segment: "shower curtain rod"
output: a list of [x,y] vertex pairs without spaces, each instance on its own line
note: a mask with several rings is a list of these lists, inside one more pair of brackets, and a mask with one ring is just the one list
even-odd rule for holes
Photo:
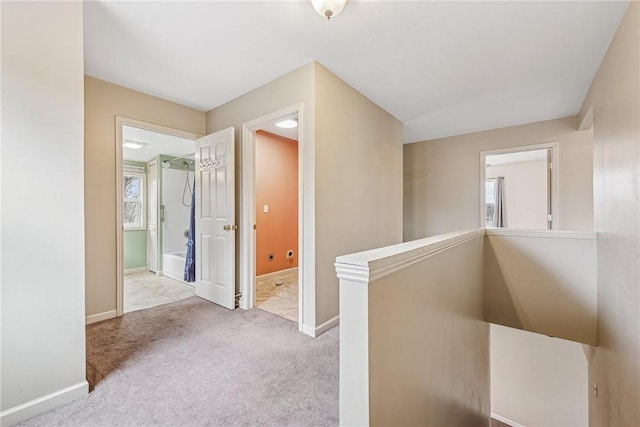
[[193,153],[185,154],[185,155],[172,158],[168,160],[164,160],[164,162],[171,162],[178,159],[182,159],[191,161],[195,161],[194,160],[187,157],[195,154],[195,152]]

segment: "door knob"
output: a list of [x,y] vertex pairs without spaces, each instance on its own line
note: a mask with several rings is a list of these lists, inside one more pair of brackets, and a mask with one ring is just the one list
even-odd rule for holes
[[234,230],[234,231],[238,229],[238,226],[234,224],[235,225],[226,225],[222,228],[226,231]]

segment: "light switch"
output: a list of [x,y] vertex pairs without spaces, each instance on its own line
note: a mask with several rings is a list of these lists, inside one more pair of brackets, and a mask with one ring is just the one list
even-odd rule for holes
[[264,205],[263,207],[263,211],[264,213],[268,213],[269,211],[269,205]]

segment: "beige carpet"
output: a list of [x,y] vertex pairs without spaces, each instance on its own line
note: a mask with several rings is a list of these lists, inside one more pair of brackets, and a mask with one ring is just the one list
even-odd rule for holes
[[337,327],[317,338],[310,338],[298,332],[295,323],[256,309],[249,311],[230,311],[195,297],[177,302],[132,313],[87,327],[87,360],[89,381],[95,387],[88,397],[23,422],[21,426],[321,426],[338,425],[339,336]]

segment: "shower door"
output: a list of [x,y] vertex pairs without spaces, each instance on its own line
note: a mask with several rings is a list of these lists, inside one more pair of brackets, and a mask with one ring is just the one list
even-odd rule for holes
[[147,265],[149,270],[158,274],[159,268],[158,255],[159,257],[158,245],[158,161],[155,159],[147,164],[147,182],[148,184],[147,195]]
[[196,140],[195,160],[196,170],[195,202],[196,220],[195,242],[196,260],[196,295],[230,309],[235,309],[235,237],[236,233],[235,216],[234,128],[228,128]]

